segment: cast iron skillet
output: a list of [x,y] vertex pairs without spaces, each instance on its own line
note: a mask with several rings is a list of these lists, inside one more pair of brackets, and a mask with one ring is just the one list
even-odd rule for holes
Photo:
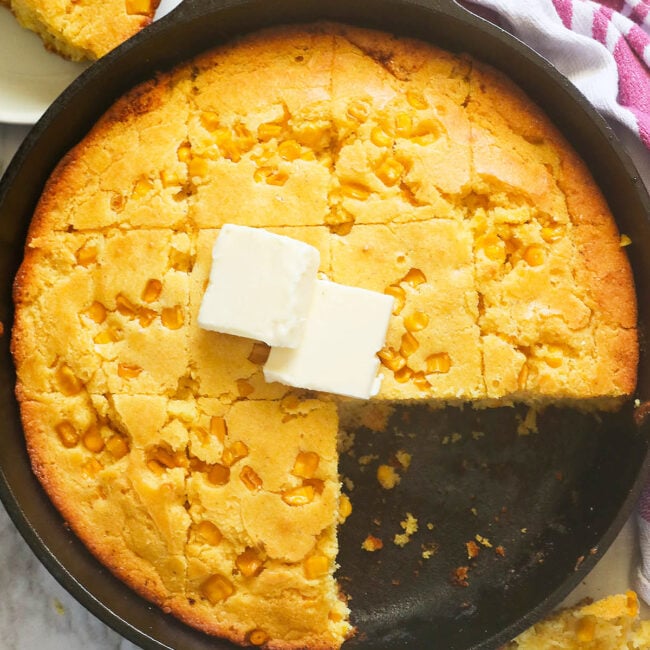
[[[345,647],[382,649],[485,650],[498,647],[559,603],[597,562],[630,514],[648,471],[650,368],[646,346],[650,316],[650,202],[633,167],[604,122],[574,88],[546,62],[515,39],[448,0],[187,0],[175,11],[91,67],[54,104],[32,130],[0,183],[0,318],[6,329],[0,340],[0,496],[24,538],[52,574],[87,608],[130,640],[148,649],[217,650],[231,645],[197,633],[143,601],[97,563],[61,520],[30,471],[13,390],[15,377],[9,351],[9,331],[12,322],[11,283],[20,261],[27,226],[44,182],[60,158],[76,143],[118,96],[138,82],[232,36],[274,23],[335,19],[422,38],[454,51],[466,52],[505,71],[541,105],[587,161],[624,231],[634,240],[629,250],[638,288],[642,344],[637,409],[631,404],[618,414],[599,419],[573,411],[549,410],[539,418],[539,433],[521,437],[515,431],[523,412],[509,408],[481,411],[450,409],[432,413],[421,407],[395,414],[385,435],[358,430],[357,451],[379,456],[365,471],[348,454],[342,457],[341,472],[354,481],[354,512],[341,530],[340,581],[349,596],[359,632]],[[410,452],[414,462],[400,485],[390,492],[377,489],[373,468],[400,448]],[[408,511],[418,519],[420,529],[403,549],[391,542]],[[385,540],[384,550],[374,554],[362,552],[359,546],[369,532]],[[468,561],[466,543],[479,535],[479,556]],[[466,579],[454,570],[467,566]]]

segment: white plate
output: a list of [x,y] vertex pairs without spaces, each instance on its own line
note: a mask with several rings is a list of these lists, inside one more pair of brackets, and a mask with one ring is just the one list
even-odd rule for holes
[[[16,124],[34,124],[54,100],[89,64],[71,62],[46,50],[40,38],[32,32],[21,27],[8,9],[0,5],[0,122]],[[156,15],[157,19],[179,4],[180,0],[162,0]]]

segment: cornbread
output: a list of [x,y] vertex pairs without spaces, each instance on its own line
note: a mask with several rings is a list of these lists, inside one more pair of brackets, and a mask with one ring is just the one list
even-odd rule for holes
[[71,527],[106,566],[141,594],[194,627],[238,642],[273,648],[337,648],[351,632],[347,606],[336,586],[337,524],[351,511],[337,475],[338,400],[326,393],[308,393],[264,381],[262,367],[270,350],[263,343],[199,328],[196,318],[210,274],[212,246],[226,223],[259,227],[309,243],[320,252],[320,272],[331,281],[389,294],[395,302],[385,346],[379,354],[383,379],[376,403],[430,400],[436,404],[572,404],[612,409],[634,392],[637,360],[636,305],[631,274],[613,218],[586,168],[543,114],[522,93],[498,73],[465,56],[450,54],[427,44],[342,25],[318,24],[264,31],[211,51],[138,87],[119,100],[57,167],[43,191],[29,231],[24,261],[15,281],[15,321],[12,342],[25,435],[34,470]]
[[547,650],[552,647],[561,650],[641,650],[650,647],[650,621],[639,620],[639,605],[637,596],[632,590],[626,593],[609,596],[594,602],[581,603],[573,607],[564,609],[537,623],[517,637],[514,641],[506,646],[503,650]]
[[160,0],[66,0],[2,0],[12,11],[22,26],[33,31],[39,35],[47,48],[73,61],[98,59],[151,23]]

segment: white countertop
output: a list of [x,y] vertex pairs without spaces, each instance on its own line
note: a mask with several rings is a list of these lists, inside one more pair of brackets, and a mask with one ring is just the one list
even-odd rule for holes
[[[97,619],[67,593],[49,574],[35,557],[13,525],[4,509],[0,505],[0,582],[2,593],[0,600],[0,649],[5,650],[136,650],[136,646],[121,637]],[[587,596],[597,598],[624,591],[632,587],[639,553],[634,518],[628,521],[611,547],[584,581],[566,600],[566,604],[572,604]],[[0,124],[0,174],[4,171],[12,155],[28,131],[28,127]],[[624,133],[620,133],[625,145],[635,161],[646,186],[650,188],[650,157],[645,149]],[[650,618],[650,608],[644,608],[644,615]]]

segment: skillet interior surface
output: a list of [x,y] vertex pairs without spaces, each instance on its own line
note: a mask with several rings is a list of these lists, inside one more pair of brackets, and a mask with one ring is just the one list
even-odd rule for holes
[[[648,421],[641,415],[650,395],[650,370],[646,355],[649,316],[650,246],[649,201],[629,160],[621,153],[610,130],[564,78],[515,40],[449,1],[349,1],[247,0],[186,2],[181,8],[93,66],[62,95],[31,132],[0,184],[0,317],[6,332],[0,339],[0,493],[13,520],[43,563],[84,605],[126,637],[146,648],[227,648],[231,645],[191,630],[140,599],[99,565],[66,527],[30,471],[13,390],[15,379],[7,339],[12,320],[11,283],[21,258],[27,226],[44,181],[63,154],[77,142],[120,94],[141,80],[237,34],[271,24],[335,19],[423,38],[453,51],[464,51],[505,71],[544,108],[588,163],[623,229],[635,242],[629,249],[639,294],[642,347],[638,397],[642,406],[599,418],[569,410],[549,409],[538,418],[538,433],[522,436],[516,432],[524,410],[507,408],[476,411],[470,408],[429,411],[425,406],[398,410],[384,433],[357,430],[356,450],[385,462],[400,448],[412,453],[413,463],[399,486],[391,492],[376,489],[375,465],[361,466],[355,458],[343,453],[340,472],[354,482],[353,513],[340,531],[340,581],[348,595],[359,634],[345,645],[351,648],[430,648],[434,650],[494,649],[553,607],[579,582],[605,551],[632,510],[648,468]],[[403,549],[390,542],[408,512],[418,519],[420,529]],[[364,553],[359,546],[369,532],[385,540],[382,553]],[[466,543],[479,536],[479,557],[468,561]]]

